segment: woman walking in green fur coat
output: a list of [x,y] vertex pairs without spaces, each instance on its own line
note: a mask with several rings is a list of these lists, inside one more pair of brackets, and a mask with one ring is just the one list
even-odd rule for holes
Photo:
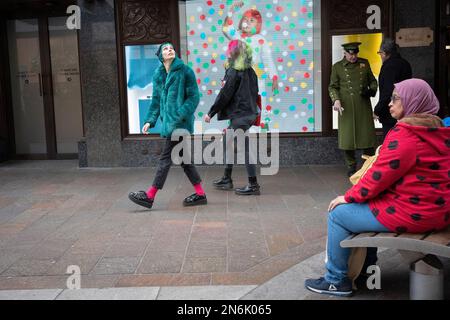
[[[164,146],[160,158],[157,172],[152,185],[147,192],[143,191],[133,192],[129,193],[129,199],[135,203],[148,208],[152,207],[157,191],[163,188],[165,182],[172,163],[171,154],[172,150],[180,141],[171,141],[171,136],[175,129],[184,129],[188,131],[192,134],[194,125],[194,114],[199,102],[199,92],[194,72],[177,57],[176,57],[172,43],[163,43],[156,53],[162,64],[155,72],[153,76],[153,93],[152,102],[142,132],[147,135],[150,128],[154,127],[160,116],[162,124],[161,133],[161,137],[166,138]],[[207,200],[205,193],[201,185],[201,179],[194,165],[182,163],[181,165],[185,173],[194,187],[195,193],[184,199],[183,206],[190,206],[206,204]]]

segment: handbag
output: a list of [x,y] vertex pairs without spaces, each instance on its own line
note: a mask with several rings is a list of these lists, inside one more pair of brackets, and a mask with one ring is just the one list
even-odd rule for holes
[[379,146],[376,150],[375,155],[372,156],[364,155],[361,156],[365,161],[360,169],[349,178],[350,182],[354,185],[358,183],[360,180],[372,166],[374,164],[378,157],[381,146]]

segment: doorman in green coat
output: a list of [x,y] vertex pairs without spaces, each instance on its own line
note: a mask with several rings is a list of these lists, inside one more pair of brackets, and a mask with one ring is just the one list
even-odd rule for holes
[[339,112],[338,121],[338,132],[339,148],[344,150],[346,163],[348,167],[348,175],[351,176],[356,170],[356,165],[355,150],[362,149],[365,154],[373,155],[376,141],[375,129],[372,108],[370,98],[376,95],[378,84],[371,70],[368,60],[358,57],[359,48],[360,42],[347,43],[342,45],[344,49],[344,58],[340,61],[333,65],[329,90],[330,97],[333,103],[333,110]]

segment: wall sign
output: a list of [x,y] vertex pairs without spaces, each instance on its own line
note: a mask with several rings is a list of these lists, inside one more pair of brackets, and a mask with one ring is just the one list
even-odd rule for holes
[[428,46],[433,43],[434,35],[433,30],[428,27],[422,28],[408,28],[400,29],[396,34],[396,40],[397,44],[401,47],[419,47]]

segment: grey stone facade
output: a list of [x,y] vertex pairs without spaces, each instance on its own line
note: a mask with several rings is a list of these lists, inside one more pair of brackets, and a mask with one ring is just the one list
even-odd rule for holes
[[89,1],[81,0],[77,2],[81,9],[81,29],[79,33],[80,68],[81,74],[84,120],[87,150],[87,164],[92,167],[110,167],[121,166],[122,150],[121,143],[118,80],[117,54],[116,43],[114,2],[110,0],[106,1]]

